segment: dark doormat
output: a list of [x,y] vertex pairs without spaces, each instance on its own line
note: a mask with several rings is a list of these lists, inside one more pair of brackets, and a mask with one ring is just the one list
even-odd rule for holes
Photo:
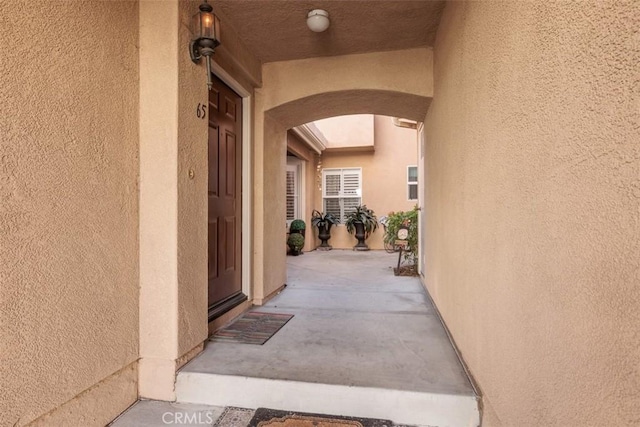
[[263,345],[267,341],[291,319],[294,315],[290,314],[286,314],[259,312],[248,312],[231,324],[215,333],[212,337],[210,341],[221,342],[228,342]]
[[247,427],[392,427],[393,423],[389,420],[350,417],[342,416],[326,415],[288,411],[276,410],[265,408],[258,408]]

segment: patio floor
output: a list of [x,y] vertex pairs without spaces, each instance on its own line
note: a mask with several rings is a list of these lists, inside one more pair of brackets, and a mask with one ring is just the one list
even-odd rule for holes
[[398,256],[380,251],[358,252],[347,250],[312,251],[297,257],[288,257],[288,285],[282,292],[256,311],[294,314],[293,318],[263,346],[225,342],[209,343],[201,354],[183,368],[177,377],[176,389],[178,402],[252,408],[262,407],[320,413],[390,419],[401,424],[471,426],[480,424],[476,396],[419,280],[413,277],[395,277],[392,272]]

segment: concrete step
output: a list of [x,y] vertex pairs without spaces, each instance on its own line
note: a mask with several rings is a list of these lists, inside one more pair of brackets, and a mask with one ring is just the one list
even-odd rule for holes
[[183,371],[178,374],[176,384],[177,402],[186,403],[253,408],[263,407],[275,409],[324,414],[330,414],[368,418],[390,419],[397,424],[446,427],[478,427],[480,423],[478,404],[475,396],[343,385],[317,383],[187,371]]

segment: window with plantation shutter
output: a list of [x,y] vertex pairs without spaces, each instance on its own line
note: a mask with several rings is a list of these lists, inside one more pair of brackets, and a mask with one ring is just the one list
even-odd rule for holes
[[295,219],[295,204],[296,200],[295,193],[295,172],[287,170],[286,175],[286,216],[287,220],[291,220]]
[[323,205],[325,213],[330,213],[340,220],[342,224],[345,220],[345,216],[357,206],[361,204],[362,184],[362,172],[360,168],[350,168],[346,169],[323,169]]
[[286,215],[287,225],[289,225],[294,219],[299,218],[299,197],[298,170],[297,166],[287,165],[286,174]]

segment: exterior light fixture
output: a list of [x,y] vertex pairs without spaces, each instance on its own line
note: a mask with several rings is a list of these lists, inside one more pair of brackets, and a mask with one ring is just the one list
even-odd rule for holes
[[330,25],[329,14],[327,11],[320,9],[316,9],[309,12],[307,18],[307,25],[309,29],[315,32],[322,32],[326,30]]
[[216,47],[220,45],[220,23],[219,19],[213,12],[212,6],[205,0],[199,7],[199,12],[193,16],[192,25],[191,29],[194,37],[190,42],[189,50],[191,58],[194,63],[198,63],[201,58],[205,56],[207,73],[207,84],[210,91],[212,87],[211,57]]

